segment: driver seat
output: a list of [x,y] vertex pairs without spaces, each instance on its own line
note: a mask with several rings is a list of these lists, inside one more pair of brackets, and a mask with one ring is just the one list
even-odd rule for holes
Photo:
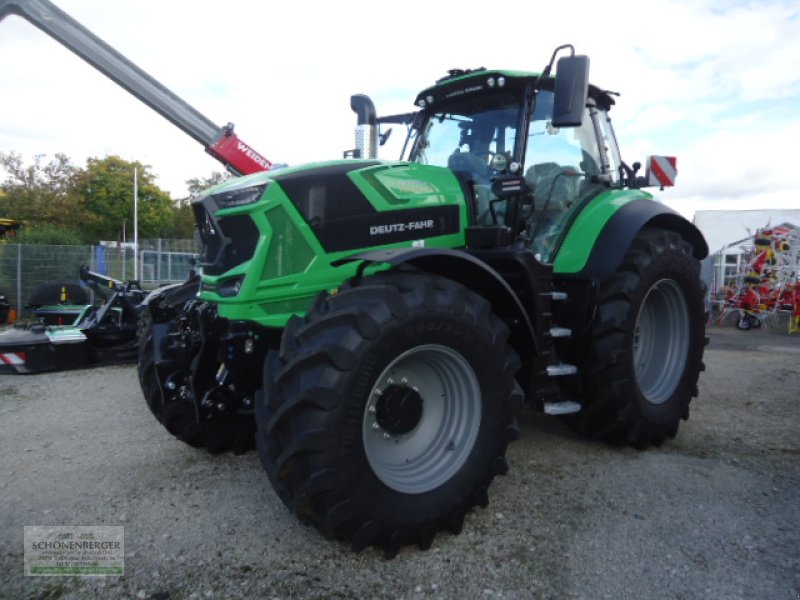
[[540,210],[545,210],[544,202],[547,202],[546,211],[560,211],[569,207],[575,198],[572,179],[563,175],[564,170],[559,164],[552,162],[534,164],[527,170],[525,177],[535,194]]

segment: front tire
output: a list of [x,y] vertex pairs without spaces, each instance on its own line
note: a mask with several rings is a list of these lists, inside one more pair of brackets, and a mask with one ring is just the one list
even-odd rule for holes
[[153,299],[153,306],[143,307],[139,328],[138,372],[140,384],[147,405],[151,412],[169,433],[188,445],[197,448],[204,448],[214,454],[230,450],[237,454],[242,454],[254,446],[255,421],[251,415],[219,415],[212,419],[201,421],[198,417],[195,401],[191,396],[189,382],[191,365],[168,361],[168,367],[158,366],[156,362],[157,355],[170,352],[162,348],[158,353],[155,327],[164,327],[172,332],[177,330],[178,313],[188,301],[196,295],[197,283],[188,282],[182,286],[169,292],[169,299]]
[[305,522],[318,528],[325,536],[348,540],[355,550],[377,544],[392,557],[404,543],[413,543],[428,548],[436,532],[446,528],[458,534],[467,510],[476,505],[488,505],[488,488],[494,476],[506,472],[505,448],[519,434],[512,408],[523,398],[514,376],[520,361],[508,344],[508,328],[493,314],[487,301],[453,281],[429,275],[388,273],[367,278],[357,284],[344,286],[337,294],[320,298],[304,320],[291,321],[284,332],[281,351],[269,354],[264,376],[265,390],[256,398],[257,440],[260,458],[281,500]]
[[616,273],[601,286],[596,317],[591,331],[590,376],[585,379],[587,399],[581,412],[567,418],[568,423],[584,433],[612,442],[642,448],[660,444],[677,433],[680,420],[688,418],[691,398],[698,395],[697,380],[703,368],[702,357],[705,344],[704,323],[703,286],[699,277],[699,261],[693,256],[691,246],[676,233],[659,229],[644,229],[635,238]]

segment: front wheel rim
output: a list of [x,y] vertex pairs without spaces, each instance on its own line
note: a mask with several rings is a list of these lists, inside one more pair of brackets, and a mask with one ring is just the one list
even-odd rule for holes
[[374,474],[392,490],[409,494],[419,494],[435,489],[452,478],[466,462],[475,444],[481,421],[481,393],[477,376],[467,360],[458,352],[446,346],[430,344],[414,347],[395,358],[384,370],[373,385],[364,410],[362,434],[366,458]]
[[633,349],[636,381],[642,394],[649,403],[659,405],[667,401],[675,391],[683,376],[689,355],[691,323],[687,301],[679,285],[672,279],[662,279],[654,284],[647,292],[640,308],[635,327]]

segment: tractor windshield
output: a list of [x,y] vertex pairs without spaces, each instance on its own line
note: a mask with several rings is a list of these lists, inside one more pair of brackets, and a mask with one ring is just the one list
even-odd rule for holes
[[483,100],[471,98],[462,105],[452,104],[448,105],[445,111],[435,113],[431,116],[423,133],[412,152],[411,160],[421,163],[453,168],[452,164],[459,161],[452,157],[464,154],[469,154],[479,158],[474,164],[482,163],[483,169],[478,171],[483,173],[489,165],[488,156],[502,153],[509,158],[514,149],[519,117],[519,102],[514,95],[491,95]]
[[489,209],[489,203],[493,198],[491,191],[491,179],[497,175],[504,173],[513,159],[517,140],[521,103],[517,96],[510,92],[488,94],[483,96],[471,97],[459,103],[448,103],[446,108],[431,115],[412,150],[410,160],[420,163],[445,167],[450,169],[473,189],[477,203],[477,219],[479,224],[490,224],[492,220]]

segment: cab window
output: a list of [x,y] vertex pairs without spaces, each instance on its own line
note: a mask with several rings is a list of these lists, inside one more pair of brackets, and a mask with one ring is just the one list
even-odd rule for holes
[[536,103],[529,127],[525,155],[525,177],[534,194],[534,207],[529,234],[531,248],[543,262],[551,262],[572,214],[582,198],[596,193],[602,186],[592,176],[602,174],[601,163],[595,130],[587,109],[581,127],[559,128],[552,126],[553,93],[549,91],[540,91],[537,96]]

